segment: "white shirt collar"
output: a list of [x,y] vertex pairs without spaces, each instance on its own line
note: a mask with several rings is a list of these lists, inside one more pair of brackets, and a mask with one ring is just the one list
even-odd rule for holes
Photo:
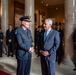
[[52,28],[48,29],[50,30],[46,30],[49,32],[50,32]]
[[52,28],[51,28],[47,30],[47,35],[48,35]]
[[21,27],[25,30],[27,29],[23,26]]

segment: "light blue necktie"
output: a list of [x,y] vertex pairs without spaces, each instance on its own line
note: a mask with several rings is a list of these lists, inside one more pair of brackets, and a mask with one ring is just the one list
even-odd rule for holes
[[45,31],[44,36],[44,43],[47,37],[47,31]]

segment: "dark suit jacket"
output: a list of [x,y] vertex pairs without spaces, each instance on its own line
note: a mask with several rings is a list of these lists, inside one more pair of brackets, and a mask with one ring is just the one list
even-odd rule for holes
[[3,42],[1,40],[3,40],[4,36],[2,32],[0,32],[0,38],[0,42]]
[[51,61],[55,60],[56,58],[56,51],[58,48],[60,43],[60,39],[59,34],[56,30],[52,29],[51,30],[48,35],[45,42],[44,41],[44,33],[41,34],[40,45],[40,49],[44,51],[48,51],[51,55],[46,57],[45,58]]
[[76,50],[76,46],[75,41],[76,43],[76,32],[75,30],[73,37],[74,47],[75,52]]
[[27,30],[27,34],[25,31],[22,27],[19,27],[15,32],[18,44],[17,57],[17,59],[22,60],[28,60],[26,59],[31,58],[31,54],[28,52],[31,46],[32,47],[33,47],[32,43],[33,41],[32,37],[31,32],[28,28]]
[[6,32],[6,43],[8,46],[9,41],[7,40],[11,39],[13,41],[11,41],[13,44],[15,39],[14,38],[15,34],[14,36],[14,30],[12,29],[10,33],[9,28]]
[[59,33],[60,39],[60,43],[62,43],[63,38],[64,34],[63,30],[59,29],[61,30],[57,30]]

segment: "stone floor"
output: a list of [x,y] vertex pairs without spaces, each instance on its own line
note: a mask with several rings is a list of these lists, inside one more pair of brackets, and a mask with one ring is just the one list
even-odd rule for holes
[[[2,58],[1,56],[0,59],[0,69],[4,71],[9,73],[11,75],[16,75],[16,71],[17,63],[15,57],[7,57],[4,53]],[[73,66],[68,66],[70,65],[61,64],[59,67],[56,62],[56,75],[76,75],[76,71],[71,70],[75,67]],[[40,58],[36,56],[38,55],[34,54],[33,54],[31,68],[31,75],[41,75],[41,71],[40,62]]]

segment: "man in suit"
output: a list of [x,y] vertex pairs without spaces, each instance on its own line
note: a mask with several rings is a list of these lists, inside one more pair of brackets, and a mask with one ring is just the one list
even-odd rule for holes
[[57,29],[55,29],[59,32],[60,40],[60,44],[58,49],[57,50],[57,60],[59,66],[61,62],[62,62],[63,52],[62,43],[63,45],[63,38],[64,34],[62,29],[61,28],[61,24],[60,22],[57,26]]
[[41,59],[41,65],[42,71],[42,75],[55,75],[55,67],[56,53],[57,48],[58,49],[60,42],[59,34],[56,30],[52,29],[51,25],[52,27],[52,20],[50,19],[45,19],[44,24],[45,25],[43,25],[45,30],[44,33],[41,34],[40,45],[40,49],[41,57],[40,55]]
[[2,52],[3,40],[4,36],[2,31],[0,27],[0,57],[2,57]]
[[30,75],[30,71],[31,61],[31,57],[34,50],[33,43],[32,44],[33,40],[32,37],[30,29],[29,31],[30,21],[30,17],[28,16],[24,16],[20,18],[21,24],[22,25],[18,28],[17,28],[15,32],[18,44],[17,57],[17,75]]
[[14,34],[14,29],[13,31],[12,26],[13,25],[9,24],[9,28],[6,32],[6,43],[8,47],[8,56],[7,54],[8,57],[11,56],[13,57],[14,51],[14,39],[15,41]]
[[73,38],[74,50],[74,54],[73,61],[75,68],[72,70],[76,71],[76,27],[74,30]]
[[38,54],[37,52],[37,57],[41,56],[40,55],[40,41],[39,41],[41,37],[40,36],[41,32],[42,34],[42,26],[38,26],[37,36],[36,41],[37,41],[37,45],[38,49],[37,47],[38,52],[37,50]]

